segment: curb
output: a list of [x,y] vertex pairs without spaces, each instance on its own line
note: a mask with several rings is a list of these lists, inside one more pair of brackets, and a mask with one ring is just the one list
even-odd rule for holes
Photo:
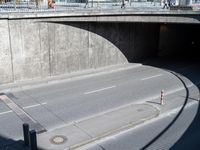
[[70,73],[68,74],[57,76],[53,76],[43,79],[37,79],[24,81],[13,83],[9,83],[1,85],[0,86],[0,93],[2,93],[12,91],[16,91],[24,89],[28,89],[40,87],[44,86],[58,83],[63,82],[67,82],[75,80],[85,79],[90,77],[102,75],[116,72],[120,72],[120,71],[132,69],[142,66],[142,64],[138,64],[140,63],[136,64],[124,64],[114,65],[96,69],[91,69],[83,71]]

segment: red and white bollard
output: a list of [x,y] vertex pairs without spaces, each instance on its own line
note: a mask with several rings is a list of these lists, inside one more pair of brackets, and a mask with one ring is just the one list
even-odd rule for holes
[[163,105],[164,103],[163,97],[164,95],[164,90],[161,90],[161,91],[160,104]]

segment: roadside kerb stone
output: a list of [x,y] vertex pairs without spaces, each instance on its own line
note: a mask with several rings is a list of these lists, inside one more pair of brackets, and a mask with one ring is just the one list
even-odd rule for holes
[[[39,148],[50,149],[59,150],[64,149],[66,150],[71,149],[75,149],[86,144],[93,142],[96,140],[98,140],[107,136],[113,135],[119,132],[133,127],[147,120],[154,118],[159,115],[159,110],[152,106],[153,105],[143,104],[133,104],[128,106],[127,106],[110,112],[92,117],[81,121],[75,122],[64,127],[38,135],[38,146]],[[66,137],[68,139],[63,143],[59,144],[55,144],[51,142],[52,137],[56,136],[59,135]]]

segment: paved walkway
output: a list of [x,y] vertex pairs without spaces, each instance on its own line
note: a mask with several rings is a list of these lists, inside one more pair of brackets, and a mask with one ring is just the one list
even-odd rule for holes
[[101,114],[97,116],[94,116],[90,118],[75,122],[64,127],[38,135],[38,146],[43,149],[53,150],[69,149],[73,149],[83,145],[94,141],[110,135],[114,134],[118,132],[132,127],[145,121],[155,117],[159,115],[159,110],[154,107],[150,105],[146,104],[132,104],[112,111]]

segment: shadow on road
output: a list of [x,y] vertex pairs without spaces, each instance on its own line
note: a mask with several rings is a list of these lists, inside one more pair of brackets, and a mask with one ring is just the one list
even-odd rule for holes
[[163,135],[176,121],[182,113],[187,103],[189,95],[189,91],[186,85],[182,79],[177,75],[175,73],[171,72],[171,73],[177,77],[182,83],[186,91],[186,96],[185,101],[182,107],[173,120],[169,123],[167,127],[163,130],[154,138],[148,143],[143,147],[142,146],[141,150],[145,150],[146,149],[151,145]]
[[[176,121],[180,116],[184,109],[186,105],[188,100],[192,98],[189,97],[189,91],[186,85],[182,79],[181,80],[181,76],[185,77],[191,81],[193,83],[199,88],[200,87],[200,83],[196,81],[198,81],[200,77],[200,64],[199,60],[195,59],[191,60],[192,59],[187,59],[182,57],[181,59],[177,59],[177,60],[173,58],[172,59],[166,58],[157,58],[142,62],[145,65],[151,66],[163,69],[168,71],[175,75],[182,83],[184,86],[186,91],[186,95],[184,104],[181,109],[171,123],[161,132],[152,140],[141,149],[143,150],[148,149],[148,147],[158,140]],[[194,119],[190,125],[180,138],[170,149],[175,150],[179,150],[198,149],[196,148],[200,146],[199,138],[200,139],[200,108],[198,105],[198,109],[196,115]],[[197,101],[199,100],[197,99],[191,99]]]
[[199,149],[200,145],[199,138],[200,140],[200,109],[198,109],[198,111],[195,117],[195,118],[192,123],[183,135],[174,145],[171,149],[172,150],[190,150],[188,149],[194,150]]
[[8,139],[0,135],[0,150],[27,150],[29,149],[22,144],[24,144],[22,140],[16,141],[12,139]]

